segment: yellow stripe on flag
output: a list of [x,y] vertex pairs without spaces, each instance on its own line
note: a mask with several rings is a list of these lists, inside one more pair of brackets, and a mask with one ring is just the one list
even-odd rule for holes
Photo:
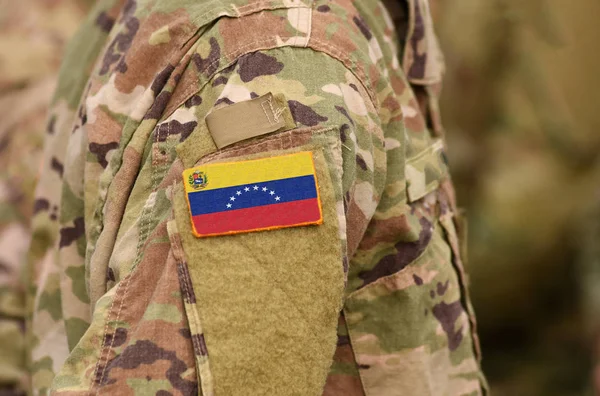
[[[211,190],[239,185],[250,184],[316,174],[311,152],[300,152],[293,154],[254,160],[250,160],[235,162],[207,164],[188,169],[183,172],[183,180],[185,187],[187,193]],[[206,184],[201,187],[196,187],[190,182],[192,175],[197,172],[203,172],[202,177],[206,177]]]

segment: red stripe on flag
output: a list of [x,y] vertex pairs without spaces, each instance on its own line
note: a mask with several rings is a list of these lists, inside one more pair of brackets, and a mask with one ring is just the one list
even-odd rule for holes
[[263,229],[287,227],[298,225],[313,224],[319,223],[321,219],[321,215],[318,198],[287,202],[242,209],[226,211],[194,216],[192,218],[195,230],[198,236],[220,235],[221,234],[254,231]]

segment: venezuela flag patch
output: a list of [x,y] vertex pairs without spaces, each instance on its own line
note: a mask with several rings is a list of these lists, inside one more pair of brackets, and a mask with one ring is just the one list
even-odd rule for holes
[[224,235],[307,225],[322,223],[322,213],[312,152],[301,152],[293,154],[246,161],[208,164],[188,169],[183,172],[183,178],[191,219],[193,234],[197,237]]

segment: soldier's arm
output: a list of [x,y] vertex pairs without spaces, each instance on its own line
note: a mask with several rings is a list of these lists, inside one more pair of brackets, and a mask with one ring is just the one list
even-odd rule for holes
[[[168,354],[198,371],[199,385],[193,369],[176,373],[182,386],[200,386],[204,393],[229,394],[258,394],[269,388],[276,394],[294,393],[311,394],[322,388],[334,354],[348,268],[348,249],[354,249],[374,210],[385,183],[386,161],[380,119],[362,82],[341,61],[314,49],[288,46],[245,53],[219,64],[216,73],[208,64],[218,44],[221,55],[229,50],[226,45],[244,46],[223,41],[222,29],[217,43],[210,37],[203,38],[171,94],[175,97],[184,89],[181,104],[173,99],[158,116],[149,138],[140,146],[141,166],[126,207],[108,270],[116,277],[108,280],[109,292],[99,297],[91,324],[53,383],[57,390],[87,389],[96,386],[109,393],[131,385],[135,379],[170,377],[163,360],[156,357]],[[195,168],[203,173],[197,187],[188,181]],[[137,245],[126,260],[114,260]],[[230,195],[210,194],[218,189],[228,189]],[[219,112],[231,106],[236,111],[225,116]],[[352,233],[354,246],[349,247],[345,236]],[[239,21],[240,30],[250,22],[248,18]],[[235,105],[253,102],[252,106],[235,109]],[[124,244],[134,235],[143,240]],[[285,11],[267,16],[287,16]],[[252,128],[259,136],[247,135]],[[146,353],[153,358],[141,362]],[[216,163],[227,163],[220,170]],[[217,147],[225,139],[227,146]]]
[[[358,65],[349,52],[368,53],[368,42],[355,24],[346,43],[361,43],[362,48],[337,49],[335,58],[328,52],[306,47],[310,32],[322,48],[335,48],[324,39],[326,24],[310,28],[311,8],[292,7],[251,13],[241,18],[225,18],[203,31],[182,49],[178,31],[148,30],[143,23],[135,45],[121,58],[113,56],[123,48],[120,43],[131,33],[137,16],[123,15],[104,54],[100,55],[72,124],[60,113],[66,99],[76,95],[64,90],[56,95],[55,119],[44,163],[62,163],[67,170],[58,184],[53,167],[43,167],[43,198],[70,210],[61,217],[53,253],[42,254],[37,274],[63,268],[61,287],[46,290],[40,280],[37,301],[47,301],[46,295],[60,291],[60,305],[51,311],[44,305],[35,309],[32,331],[40,342],[33,346],[34,385],[45,388],[55,372],[53,388],[62,391],[104,388],[107,392],[135,385],[135,380],[169,378],[169,387],[191,389],[197,386],[196,369],[204,377],[207,348],[237,348],[242,355],[219,362],[217,350],[210,370],[223,373],[223,363],[247,365],[250,374],[257,363],[283,368],[300,352],[305,362],[302,386],[320,387],[336,343],[336,331],[348,266],[346,236],[351,225],[355,246],[368,221],[383,186],[385,163],[380,118],[374,106],[375,91],[368,92],[357,73],[366,79],[368,64]],[[317,218],[294,218],[286,224],[294,227],[197,239],[191,233],[191,217],[185,202],[182,172],[200,163],[239,162],[257,158],[284,158],[296,152],[310,153],[312,171],[301,161],[299,168],[272,178],[313,177],[314,198],[307,184],[308,210],[320,209]],[[206,127],[205,117],[214,110],[269,94],[277,98],[233,123],[241,134],[229,147],[217,148],[218,129]],[[282,125],[254,138],[242,136],[253,117]],[[197,275],[206,272],[217,293],[229,278],[226,296],[201,296]],[[246,361],[272,338],[280,357]],[[56,327],[42,326],[48,312],[59,315]],[[144,50],[159,49],[162,57],[149,64]],[[65,341],[52,342],[63,331],[69,341],[69,356],[64,361]],[[299,368],[294,364],[281,377],[279,387]],[[224,379],[238,376],[240,367],[225,369]],[[278,228],[277,218],[254,228]],[[218,332],[204,340],[203,326]],[[246,177],[263,171],[251,164]],[[219,179],[207,171],[208,187]],[[186,369],[171,373],[168,362]],[[148,34],[149,45],[141,45],[141,34]],[[253,179],[262,189],[267,179]],[[348,36],[341,26],[335,36]],[[219,307],[225,315],[211,316]],[[230,334],[217,333],[230,326]],[[257,330],[271,324],[264,334]],[[206,377],[201,386],[211,386]],[[295,203],[282,193],[280,198]],[[86,316],[86,304],[93,314]],[[181,50],[181,59],[172,59]]]
[[[443,144],[430,134],[396,58],[392,27],[386,24],[380,3],[358,10],[349,2],[308,5],[283,1],[278,7],[251,2],[243,6],[189,16],[186,9],[167,30],[161,17],[128,8],[90,81],[65,159],[72,164],[86,163],[84,176],[75,172],[65,174],[63,191],[85,191],[74,206],[85,218],[85,233],[60,244],[64,267],[85,268],[88,295],[93,311],[83,335],[67,326],[66,332],[76,340],[53,383],[55,391],[122,393],[124,389],[188,394],[199,388],[203,394],[319,394],[355,394],[413,387],[448,386],[462,393],[480,391],[480,382],[459,263],[449,195],[439,189],[448,180],[440,156]],[[377,15],[388,36],[373,32],[362,15]],[[187,20],[202,25],[191,37],[181,37],[193,29],[176,24]],[[73,236],[79,223],[62,227]]]

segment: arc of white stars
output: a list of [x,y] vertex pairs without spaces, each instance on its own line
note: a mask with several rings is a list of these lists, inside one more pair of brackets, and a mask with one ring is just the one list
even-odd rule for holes
[[[268,192],[272,197],[276,194],[274,190],[270,190],[266,187],[262,187],[262,189],[259,185],[255,185],[251,188],[248,186],[244,187],[243,191],[245,192],[250,192],[251,190],[256,191],[262,190],[264,192]],[[242,191],[238,190],[235,194],[229,198],[231,202],[232,202],[236,200],[236,196],[234,195],[240,196],[242,195]],[[275,201],[280,201],[282,197],[278,196],[274,196]],[[226,206],[229,210],[233,206],[231,203],[227,203]]]

